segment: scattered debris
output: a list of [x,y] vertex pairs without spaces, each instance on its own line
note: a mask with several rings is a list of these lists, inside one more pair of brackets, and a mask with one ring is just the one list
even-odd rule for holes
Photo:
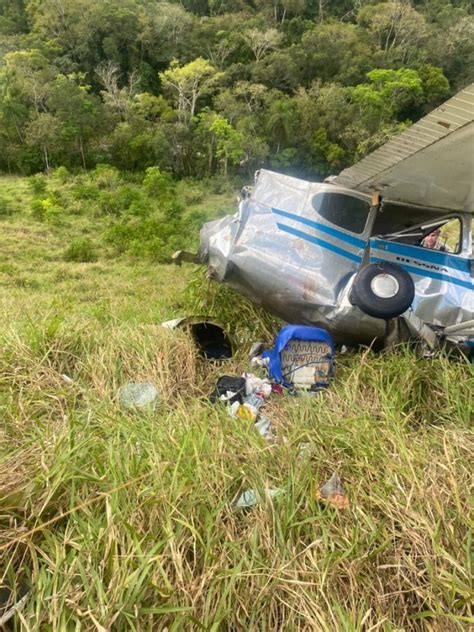
[[336,507],[337,509],[342,510],[349,506],[349,500],[339,477],[336,473],[333,473],[331,477],[320,487],[317,493],[317,498],[321,500],[329,503]]
[[254,423],[257,430],[261,436],[267,439],[273,438],[274,434],[271,431],[271,421],[265,416],[261,415],[260,410],[265,404],[267,398],[272,394],[272,386],[268,379],[262,379],[250,373],[244,373],[242,377],[228,376],[223,376],[219,378],[215,390],[211,393],[210,398],[211,402],[215,403],[218,401],[224,402],[229,404],[229,413],[231,417]]
[[268,368],[270,377],[276,382],[291,389],[315,392],[328,386],[333,375],[334,365],[335,347],[331,335],[323,329],[315,327],[295,325],[287,325],[281,329],[276,338],[274,348],[264,352],[263,357],[269,360]]
[[128,409],[151,410],[155,409],[159,396],[159,392],[155,385],[149,382],[137,383],[130,382],[122,386],[119,390],[119,399],[120,403],[123,407]]
[[61,377],[66,384],[70,385],[74,384],[74,380],[65,374],[61,374]]
[[248,397],[252,394],[257,394],[263,399],[267,398],[271,395],[272,389],[270,381],[267,379],[262,379],[258,377],[251,373],[244,373],[242,378],[245,378],[246,384],[246,393]]
[[230,409],[230,413],[232,417],[238,418],[244,421],[254,422],[257,418],[258,414],[258,409],[251,405],[247,403],[240,404],[237,400],[231,405]]
[[243,403],[244,396],[246,395],[246,382],[245,378],[224,375],[218,379],[215,390],[210,394],[210,399],[213,404],[217,401],[226,401],[232,404],[235,402]]
[[178,319],[174,319],[167,321],[161,322],[161,326],[167,329],[172,330],[179,328],[179,326],[186,320],[183,318],[176,318]]
[[199,257],[194,253],[188,251],[180,250],[175,252],[172,256],[172,262],[176,265],[181,266],[183,262],[196,264],[201,262]]
[[262,396],[255,393],[253,393],[245,398],[245,403],[257,409],[257,410],[264,405],[265,405],[265,400]]
[[267,369],[268,369],[269,359],[264,357],[262,356],[264,355],[259,355],[254,357],[253,357],[250,362],[251,366],[261,367]]
[[[262,500],[261,495],[256,491],[251,489],[243,492],[231,505],[235,508],[246,508],[251,507],[261,502]],[[266,499],[274,498],[284,493],[284,490],[279,488],[266,488],[264,492]]]
[[252,345],[249,352],[249,360],[252,360],[257,357],[261,356],[264,350],[265,346],[266,345],[262,342],[256,342],[252,344]]
[[255,424],[255,427],[259,433],[262,437],[268,440],[273,438],[272,428],[272,424],[270,419],[266,416],[261,414]]

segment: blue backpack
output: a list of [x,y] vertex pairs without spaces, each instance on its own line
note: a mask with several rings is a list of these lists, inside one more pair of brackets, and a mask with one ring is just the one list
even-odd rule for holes
[[273,349],[263,352],[263,357],[269,359],[268,368],[270,378],[288,388],[294,388],[304,390],[316,391],[328,386],[333,375],[334,369],[335,346],[331,335],[323,329],[311,326],[295,325],[287,325],[281,329],[276,338]]

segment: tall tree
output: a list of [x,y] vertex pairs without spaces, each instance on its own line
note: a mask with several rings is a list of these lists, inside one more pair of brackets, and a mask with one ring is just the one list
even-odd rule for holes
[[58,145],[58,140],[61,133],[61,123],[58,118],[51,114],[46,112],[42,112],[37,114],[27,125],[25,129],[25,141],[32,147],[38,149],[41,153],[46,171],[50,170],[52,166],[52,154]]
[[217,84],[222,75],[217,70],[210,62],[202,58],[198,58],[193,61],[181,67],[175,59],[169,69],[160,74],[160,78],[162,82],[164,89],[170,92],[176,102],[181,119],[194,116],[198,99],[207,94],[211,93],[217,86]]
[[245,30],[242,37],[252,52],[257,62],[268,52],[278,47],[282,40],[282,36],[277,29],[273,28],[262,31],[256,28]]
[[64,148],[63,155],[72,155],[72,165],[75,161],[73,155],[78,154],[80,163],[85,169],[88,165],[87,160],[88,146],[92,139],[104,132],[104,121],[105,117],[101,107],[100,101],[96,96],[89,93],[89,86],[79,84],[74,77],[66,77],[62,75],[58,75],[55,80],[47,99],[48,108],[61,123],[61,131]]

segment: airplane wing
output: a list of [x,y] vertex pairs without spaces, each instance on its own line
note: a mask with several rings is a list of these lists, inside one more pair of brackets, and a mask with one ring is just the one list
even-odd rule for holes
[[449,210],[474,213],[474,87],[473,83],[381,147],[351,167],[344,170],[337,176],[327,179],[331,182],[366,193],[379,192],[384,198],[405,203]]

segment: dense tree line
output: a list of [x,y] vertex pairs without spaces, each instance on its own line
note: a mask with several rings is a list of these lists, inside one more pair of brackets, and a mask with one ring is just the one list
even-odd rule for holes
[[151,0],[0,0],[0,170],[28,174],[62,165],[72,169],[108,163],[125,170],[142,170],[152,165],[180,176],[203,176],[215,173],[247,173],[262,165],[319,176],[340,170],[474,79],[474,19],[472,1],[460,0],[183,0],[179,3]]

